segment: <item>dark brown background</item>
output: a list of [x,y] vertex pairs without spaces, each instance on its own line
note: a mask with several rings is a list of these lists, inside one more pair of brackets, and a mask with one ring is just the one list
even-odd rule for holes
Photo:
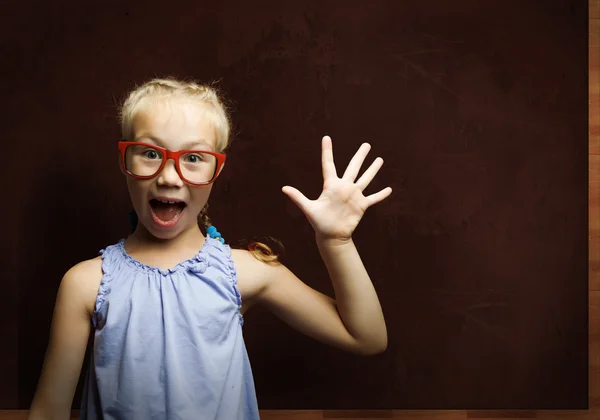
[[353,357],[303,337],[260,309],[247,313],[245,331],[261,408],[585,408],[587,404],[587,249],[587,1],[465,1],[377,2],[350,5],[346,2],[241,2],[147,6],[109,5],[28,5],[10,1],[2,23],[2,134],[5,156],[14,155],[3,167],[5,272],[1,287],[0,408],[28,408],[44,356],[56,290],[66,269],[127,234],[128,195],[116,162],[115,102],[132,86],[158,74],[221,81],[220,86],[232,102],[236,134],[225,173],[213,189],[211,213],[214,222],[229,241],[265,235],[278,237],[286,244],[286,264],[309,285],[329,294],[333,291],[313,241],[311,227],[279,188],[289,183],[314,199],[320,190],[320,136],[331,135],[340,172],[363,140],[373,144],[372,158],[382,156],[387,162],[368,193],[390,185],[395,191],[389,199],[369,210],[354,237],[380,296],[388,324],[390,344],[386,354],[372,358]]

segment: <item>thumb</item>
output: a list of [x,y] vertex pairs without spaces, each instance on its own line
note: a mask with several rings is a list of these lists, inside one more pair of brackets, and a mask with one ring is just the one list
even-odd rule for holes
[[282,192],[286,194],[300,209],[304,211],[304,210],[311,201],[300,192],[300,191],[293,187],[289,186],[282,187]]

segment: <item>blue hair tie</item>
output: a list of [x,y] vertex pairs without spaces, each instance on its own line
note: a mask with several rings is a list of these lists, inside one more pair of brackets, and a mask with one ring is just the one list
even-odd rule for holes
[[[217,231],[216,227],[211,225],[207,230],[207,232],[211,238],[219,240],[223,245],[225,243],[224,239],[221,234]],[[135,210],[131,210],[128,215],[129,217],[129,223],[132,233],[136,228],[139,221],[137,214]]]
[[223,245],[225,243],[224,238],[220,235],[222,234],[217,231],[216,227],[211,225],[211,226],[207,228],[207,232],[210,237],[214,239],[218,239]]

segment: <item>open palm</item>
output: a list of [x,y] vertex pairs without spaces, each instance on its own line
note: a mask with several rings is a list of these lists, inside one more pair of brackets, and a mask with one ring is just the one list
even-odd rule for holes
[[306,197],[298,190],[290,186],[284,186],[282,190],[303,212],[314,229],[317,236],[324,239],[349,240],[365,212],[369,207],[387,198],[393,190],[389,187],[365,197],[363,193],[383,164],[383,159],[377,158],[362,175],[357,181],[356,177],[371,147],[368,143],[363,143],[351,160],[342,177],[338,178],[334,162],[331,138],[325,135],[322,140],[322,166],[324,183],[322,192],[316,200],[311,200]]

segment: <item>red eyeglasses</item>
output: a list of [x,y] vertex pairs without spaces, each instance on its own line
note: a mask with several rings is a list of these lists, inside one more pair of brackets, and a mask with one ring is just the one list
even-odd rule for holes
[[129,175],[138,179],[149,179],[154,177],[165,168],[167,160],[174,159],[176,170],[182,180],[193,185],[206,185],[212,183],[217,177],[221,168],[225,162],[226,154],[200,150],[188,150],[172,151],[155,145],[139,142],[133,142],[119,141],[118,146],[121,156],[122,169]]

